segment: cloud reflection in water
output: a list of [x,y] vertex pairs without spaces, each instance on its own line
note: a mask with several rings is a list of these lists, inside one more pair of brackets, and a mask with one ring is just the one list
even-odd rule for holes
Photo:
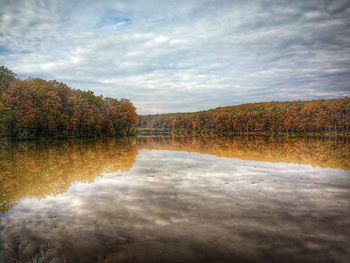
[[41,198],[23,198],[14,208],[0,216],[1,240],[0,260],[14,259],[20,252],[28,259],[40,251],[47,260],[65,260],[69,262],[128,262],[229,262],[233,260],[248,261],[280,261],[282,257],[288,261],[326,262],[330,261],[345,262],[350,255],[349,194],[350,179],[348,170],[314,167],[307,165],[266,162],[225,158],[204,154],[179,151],[139,149],[134,166],[128,171],[105,172],[90,183],[75,183],[63,194]]

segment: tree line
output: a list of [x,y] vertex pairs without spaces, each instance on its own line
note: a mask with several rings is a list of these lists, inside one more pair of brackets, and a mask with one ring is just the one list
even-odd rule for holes
[[304,101],[282,102],[274,102],[252,103],[233,106],[222,107],[210,110],[190,113],[176,113],[149,115],[140,116],[138,126],[140,129],[145,131],[155,129],[158,133],[162,130],[169,130],[175,133],[209,133],[226,135],[235,134],[323,134],[349,134],[350,124],[350,98],[344,98],[340,99],[335,99]]
[[135,108],[129,100],[125,99],[104,98],[103,96],[97,96],[91,91],[84,91],[77,89],[73,89],[61,82],[54,80],[49,81],[38,78],[33,78],[25,80],[21,80],[17,78],[15,73],[4,66],[0,66],[0,137],[15,138],[23,139],[36,138],[96,137],[109,136],[131,135],[133,132],[138,120],[138,116]]

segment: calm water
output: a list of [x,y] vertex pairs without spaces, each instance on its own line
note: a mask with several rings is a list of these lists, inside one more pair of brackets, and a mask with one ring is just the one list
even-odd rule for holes
[[274,140],[260,138],[236,137],[225,139],[182,138],[145,138],[99,141],[63,141],[51,143],[18,143],[0,146],[0,262],[25,262],[42,259],[46,262],[350,262],[350,142],[345,140],[320,140],[316,139]]

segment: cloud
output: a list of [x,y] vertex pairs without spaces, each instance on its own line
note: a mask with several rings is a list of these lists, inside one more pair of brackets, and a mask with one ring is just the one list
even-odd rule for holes
[[176,1],[136,0],[131,3],[121,2],[74,1],[31,1],[27,0],[9,1],[0,0],[0,63],[12,68],[22,77],[37,76],[65,81],[74,88],[91,89],[104,96],[129,98],[133,101],[141,114],[163,112],[200,110],[219,106],[258,101],[328,98],[350,96],[350,3],[346,1],[229,1]]

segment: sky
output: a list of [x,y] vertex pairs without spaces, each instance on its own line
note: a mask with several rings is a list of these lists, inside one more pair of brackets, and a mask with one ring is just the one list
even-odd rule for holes
[[20,78],[37,77],[60,80],[74,88],[93,91],[98,95],[116,98],[128,98],[134,103],[139,114],[194,111],[251,102],[270,101],[303,100],[350,96],[350,0],[297,0],[293,1],[205,0],[131,0],[124,1],[62,0],[0,0],[0,63],[14,70]]

